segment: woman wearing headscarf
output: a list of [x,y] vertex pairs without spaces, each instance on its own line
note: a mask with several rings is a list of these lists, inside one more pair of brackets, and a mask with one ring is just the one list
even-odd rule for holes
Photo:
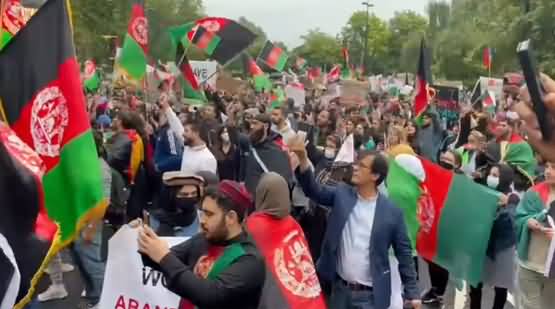
[[[498,164],[491,168],[487,177],[487,184],[491,189],[495,190],[504,195],[494,221],[488,246],[484,272],[484,285],[494,286],[495,292],[494,302],[492,309],[503,309],[507,300],[508,290],[513,288],[515,280],[515,257],[516,233],[514,227],[514,214],[519,198],[514,194],[512,189],[514,177],[514,172],[512,168],[505,164]],[[483,284],[481,283],[476,287],[470,287],[470,309],[481,309],[482,291]]]
[[312,258],[303,232],[300,226],[290,215],[291,204],[288,185],[285,179],[278,174],[271,172],[263,175],[256,189],[255,211],[246,221],[247,230],[251,235],[264,258],[267,272],[259,309],[266,308],[290,308],[315,309],[326,308],[325,302]]

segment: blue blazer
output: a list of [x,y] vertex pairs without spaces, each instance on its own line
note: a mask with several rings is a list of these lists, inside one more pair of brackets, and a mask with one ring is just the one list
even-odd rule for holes
[[[399,270],[404,289],[404,298],[409,300],[420,299],[417,283],[417,277],[413,259],[412,250],[402,212],[384,196],[380,194],[377,199],[376,208],[370,243],[370,274],[373,284],[374,303],[377,309],[386,309],[390,306],[391,290],[391,273],[389,259],[389,249],[393,248],[396,257],[399,262]],[[317,270],[322,280],[332,283],[337,277],[338,250],[343,230],[358,199],[358,194],[355,188],[342,183],[334,187],[327,186],[316,183],[313,173],[310,169],[302,173],[297,169],[297,178],[304,191],[306,196],[319,204],[331,208],[331,212],[328,218],[328,223],[323,242],[321,255],[317,263]]]

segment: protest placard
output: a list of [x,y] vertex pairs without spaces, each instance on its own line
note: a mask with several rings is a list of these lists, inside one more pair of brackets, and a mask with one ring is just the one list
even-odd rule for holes
[[288,84],[285,88],[285,92],[287,97],[293,99],[295,103],[294,102],[295,107],[297,107],[302,108],[305,104],[306,97],[306,93],[304,89],[297,87],[289,85]]
[[[102,293],[99,308],[111,308],[122,309],[135,308],[139,309],[148,308],[154,308],[177,309],[180,301],[180,297],[166,289],[166,280],[163,274],[148,267],[144,267],[138,250],[138,230],[125,225],[109,240],[109,251]],[[170,245],[176,245],[186,240],[186,238],[170,237],[165,239]]]
[[191,66],[195,75],[200,83],[205,83],[211,87],[212,89],[216,89],[216,85],[218,77],[217,69],[219,64],[215,61],[190,61]]

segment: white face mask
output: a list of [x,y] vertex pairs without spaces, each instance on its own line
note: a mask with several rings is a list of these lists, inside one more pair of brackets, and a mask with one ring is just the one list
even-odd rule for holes
[[326,148],[324,151],[324,155],[327,159],[331,159],[335,158],[336,152],[335,154],[335,150],[330,148]]
[[231,141],[230,140],[229,133],[226,132],[221,135],[222,141],[227,142]]
[[494,176],[490,175],[487,178],[487,183],[488,187],[493,188],[491,189],[496,189],[498,187],[499,183],[499,177]]

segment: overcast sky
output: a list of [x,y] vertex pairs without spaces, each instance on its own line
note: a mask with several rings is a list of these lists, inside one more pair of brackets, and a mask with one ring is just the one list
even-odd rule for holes
[[[290,49],[303,43],[299,37],[310,29],[318,28],[327,33],[334,35],[338,34],[354,11],[363,9],[362,0],[229,0],[203,0],[207,15],[227,17],[234,19],[243,16],[262,27],[272,41],[284,41]],[[395,11],[408,10],[413,10],[423,14],[429,0],[375,0],[369,2],[374,3],[375,7],[370,9],[378,16],[386,19],[392,17]]]

